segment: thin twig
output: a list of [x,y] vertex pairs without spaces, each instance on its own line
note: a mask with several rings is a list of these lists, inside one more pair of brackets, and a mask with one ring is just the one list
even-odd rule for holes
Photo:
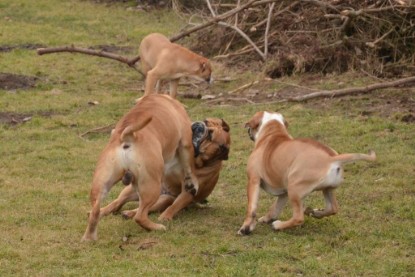
[[250,0],[245,4],[237,8],[231,10],[206,22],[197,26],[193,27],[186,31],[174,36],[170,38],[170,41],[173,42],[178,40],[191,34],[192,33],[200,30],[210,26],[220,21],[230,17],[237,13],[238,13],[243,10],[248,8],[258,1],[259,0]]
[[206,0],[207,5],[213,17],[216,17],[216,14],[211,5],[210,1],[208,0]]
[[389,31],[379,38],[372,42],[366,42],[366,45],[372,48],[374,48],[376,44],[383,40],[385,38],[391,33],[395,30],[395,26],[393,26]]
[[316,90],[316,89],[303,86],[291,83],[284,82],[276,79],[272,81],[274,81],[275,82],[290,86],[296,87],[304,89],[311,91]]
[[111,124],[101,127],[95,128],[87,131],[79,135],[79,137],[83,138],[86,135],[92,133],[97,133],[106,132],[112,130],[115,126],[115,124]]
[[228,94],[232,94],[238,92],[240,92],[248,88],[250,88],[250,87],[259,83],[259,81],[255,80],[257,81],[252,81],[252,82],[239,87],[236,89],[229,92],[228,93]]
[[268,38],[269,30],[271,22],[271,18],[272,12],[274,8],[275,4],[275,2],[273,2],[270,6],[268,14],[268,16],[265,33],[264,38],[264,59],[266,59],[268,54]]
[[265,61],[265,56],[264,54],[252,40],[249,36],[245,34],[242,30],[237,27],[233,25],[231,25],[225,22],[220,21],[220,22],[216,23],[219,25],[230,28],[234,30],[239,34],[251,45],[264,61]]

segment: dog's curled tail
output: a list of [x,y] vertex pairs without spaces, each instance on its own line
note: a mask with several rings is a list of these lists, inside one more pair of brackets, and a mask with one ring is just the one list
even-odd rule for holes
[[372,150],[370,150],[368,154],[355,153],[343,154],[338,155],[332,158],[336,161],[338,161],[342,163],[342,164],[347,163],[349,163],[361,160],[370,161],[375,161],[376,159],[376,153]]
[[150,115],[142,115],[144,116],[140,118],[132,124],[125,127],[121,134],[120,139],[121,142],[126,142],[130,137],[134,136],[134,132],[135,132],[143,128],[152,121],[152,116]]

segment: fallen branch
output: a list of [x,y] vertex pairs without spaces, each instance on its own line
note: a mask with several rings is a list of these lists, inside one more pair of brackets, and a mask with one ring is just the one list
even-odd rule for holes
[[135,57],[131,59],[128,58],[123,56],[104,51],[100,51],[84,48],[76,47],[72,45],[73,46],[68,46],[48,48],[38,48],[37,50],[37,54],[40,55],[63,52],[75,53],[79,53],[103,57],[119,61],[120,62],[124,63],[133,68],[137,70],[140,74],[145,75],[139,69],[135,67],[135,63],[140,59],[136,57]]
[[110,124],[105,126],[92,129],[85,132],[78,136],[83,139],[84,136],[91,133],[101,133],[110,132],[113,128],[114,130],[115,124]]
[[254,101],[250,100],[247,98],[238,98],[232,97],[228,98],[221,97],[214,99],[204,102],[205,105],[216,104],[216,103],[225,102],[246,102],[250,104],[257,104]]
[[274,2],[270,5],[267,20],[265,33],[264,38],[264,60],[265,60],[268,54],[268,42],[269,28],[270,28],[272,12],[274,8],[275,4],[275,2]]
[[251,87],[252,86],[259,83],[259,81],[254,81],[250,83],[249,83],[237,88],[238,89],[233,90],[227,93],[230,94],[231,94],[242,91],[246,89]]
[[329,91],[319,91],[305,95],[292,98],[288,99],[288,101],[299,102],[305,101],[311,99],[327,97],[335,97],[347,95],[352,94],[359,94],[366,93],[370,92],[374,90],[395,87],[413,82],[415,82],[415,76],[399,79],[394,81],[381,83],[377,83],[364,87],[348,88]]
[[244,102],[246,102],[250,104],[255,104],[255,102],[250,100],[247,98],[227,98],[228,101]]

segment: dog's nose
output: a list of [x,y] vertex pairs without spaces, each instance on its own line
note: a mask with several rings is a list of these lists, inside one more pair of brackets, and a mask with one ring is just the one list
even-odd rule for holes
[[213,83],[213,77],[210,76],[205,79],[206,81],[209,85]]

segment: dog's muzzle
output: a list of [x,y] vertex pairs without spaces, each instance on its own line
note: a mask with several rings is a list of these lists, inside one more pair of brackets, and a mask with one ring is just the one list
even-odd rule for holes
[[214,78],[210,76],[205,79],[205,80],[209,85],[213,84]]
[[221,160],[228,160],[229,152],[229,148],[224,145],[220,145],[219,148],[219,152],[218,159]]
[[207,131],[208,133],[207,127],[205,123],[201,121],[196,121],[198,122],[194,122],[191,127],[192,129],[192,141],[194,149],[194,155],[195,157],[199,155],[200,153],[200,146],[203,140],[207,135]]

